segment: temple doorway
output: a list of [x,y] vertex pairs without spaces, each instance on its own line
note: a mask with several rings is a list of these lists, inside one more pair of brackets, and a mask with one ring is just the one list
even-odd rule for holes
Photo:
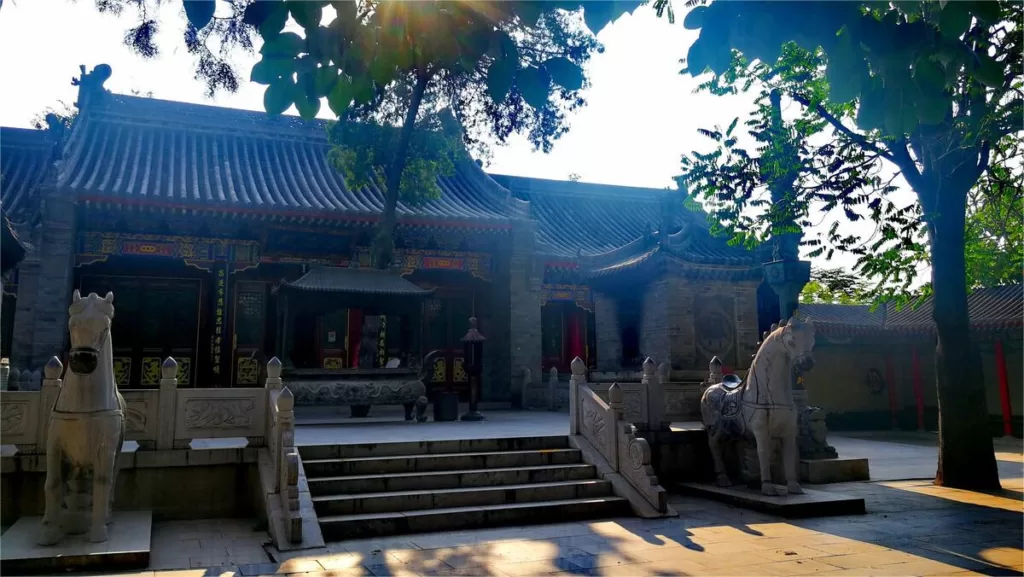
[[549,302],[542,307],[541,315],[542,333],[542,363],[544,371],[549,371],[553,366],[561,373],[571,372],[570,364],[578,356],[590,367],[593,360],[592,353],[595,349],[592,313],[580,307],[573,302]]
[[79,279],[78,288],[84,296],[93,292],[103,296],[111,290],[115,296],[115,315],[111,326],[115,375],[119,387],[158,387],[161,376],[161,365],[168,356],[173,356],[179,365],[178,386],[194,386],[198,349],[200,306],[202,283],[200,279],[141,277],[106,275],[84,275]]

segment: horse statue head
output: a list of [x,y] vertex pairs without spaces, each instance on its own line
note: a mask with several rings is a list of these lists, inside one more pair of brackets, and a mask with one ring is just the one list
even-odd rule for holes
[[112,356],[109,345],[111,324],[114,313],[112,292],[108,292],[106,297],[100,298],[95,292],[82,299],[79,290],[74,290],[72,304],[69,308],[69,328],[71,344],[69,359],[70,368],[75,374],[88,375],[95,371],[100,361],[100,354],[106,349],[107,356]]
[[815,363],[813,355],[813,348],[815,344],[815,332],[813,324],[809,319],[803,321],[796,314],[783,326],[778,329],[781,342],[793,366],[802,372],[807,372],[813,369]]

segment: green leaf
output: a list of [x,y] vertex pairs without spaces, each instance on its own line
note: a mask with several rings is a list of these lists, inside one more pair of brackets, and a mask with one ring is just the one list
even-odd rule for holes
[[290,79],[285,80],[279,80],[270,84],[267,88],[264,95],[264,107],[267,113],[271,115],[279,115],[286,111],[293,103],[296,92],[295,86]]
[[358,75],[352,79],[352,88],[353,98],[356,103],[360,105],[366,104],[372,100],[374,91],[373,82],[371,78],[365,75]]
[[335,84],[338,80],[338,69],[330,66],[320,68],[315,72],[314,83],[315,94],[317,98],[328,96],[334,88]]
[[266,39],[259,52],[265,56],[290,57],[295,57],[305,49],[305,40],[296,34],[291,32],[285,32]]
[[317,2],[310,0],[303,0],[297,1],[293,0],[288,3],[288,7],[292,17],[302,28],[306,29],[319,27],[322,17],[322,6]]
[[1004,79],[1003,67],[995,60],[987,55],[979,54],[977,64],[971,71],[972,77],[990,88],[997,88],[1003,85]]
[[266,5],[266,8],[262,10],[262,18],[257,26],[260,34],[264,39],[272,37],[278,34],[283,30],[288,18],[288,8],[284,2],[276,1],[278,2],[255,2],[249,7],[251,8],[256,5]]
[[703,25],[704,16],[705,16],[708,9],[706,6],[697,6],[689,11],[684,18],[683,23],[684,28],[691,30],[699,30]]
[[378,55],[370,65],[370,74],[374,82],[381,86],[387,86],[395,77],[397,72],[393,64],[389,63],[384,53]]
[[861,88],[861,69],[863,65],[863,60],[857,53],[852,41],[850,32],[844,28],[840,33],[835,44],[828,53],[828,64],[826,70],[826,77],[830,86],[830,98],[833,102],[840,103],[850,102],[860,96]]
[[878,84],[877,79],[872,84],[865,88],[859,101],[858,106],[856,122],[859,128],[866,131],[874,130],[882,127],[885,117],[885,93]]
[[529,105],[537,109],[543,108],[547,105],[550,89],[551,79],[547,72],[539,68],[531,66],[519,71],[517,80],[518,88],[524,99]]
[[556,57],[545,61],[542,65],[549,74],[553,82],[569,90],[578,90],[582,88],[584,81],[584,75],[581,68],[566,58],[560,57]]
[[320,99],[316,98],[310,98],[305,95],[299,95],[295,100],[295,106],[301,117],[306,120],[311,120],[315,118],[321,106]]
[[961,1],[948,2],[941,12],[939,18],[939,29],[946,37],[953,38],[958,38],[964,34],[970,26],[972,18],[968,3]]
[[184,0],[183,3],[186,16],[189,22],[197,29],[203,29],[212,19],[215,12],[215,2],[212,0]]
[[586,2],[584,10],[584,21],[593,34],[598,34],[611,22],[614,16],[614,2],[605,0],[601,1],[596,1]]
[[707,69],[709,62],[707,55],[707,42],[702,38],[698,38],[690,47],[687,54],[686,63],[690,74],[695,76],[701,74]]
[[486,78],[488,94],[495,103],[500,103],[504,101],[515,79],[516,68],[516,63],[512,59],[502,58],[493,61],[488,69]]
[[255,83],[268,85],[280,78],[290,77],[294,70],[294,60],[290,58],[265,57],[255,64],[251,72],[250,80]]
[[327,96],[329,108],[340,118],[344,116],[350,105],[353,97],[352,85],[347,76],[341,74],[337,79],[332,90]]
[[990,25],[995,25],[999,23],[1002,16],[1000,8],[1001,6],[1000,2],[989,0],[976,0],[971,2],[970,11],[980,20]]

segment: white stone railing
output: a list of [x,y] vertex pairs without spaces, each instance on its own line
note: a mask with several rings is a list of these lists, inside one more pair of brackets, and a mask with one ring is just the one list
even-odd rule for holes
[[[626,390],[616,382],[607,387],[608,403],[587,382],[585,365],[579,357],[571,363],[573,373],[570,379],[570,434],[581,438],[598,453],[612,473],[620,476],[652,507],[660,513],[666,513],[668,508],[666,491],[660,486],[651,464],[651,450],[647,441],[637,436],[635,426],[626,417]],[[631,409],[647,418],[653,410],[647,405],[649,397],[642,394],[638,398],[642,404]],[[653,374],[653,362],[647,359],[651,366],[649,374]]]
[[[249,447],[268,448],[274,473],[273,494],[279,496],[287,537],[293,541],[301,541],[301,523],[298,512],[298,495],[299,459],[294,439],[294,398],[290,390],[283,386],[280,361],[275,357],[268,362],[266,386],[261,388],[178,388],[178,364],[172,357],[164,360],[159,388],[150,390],[121,390],[126,406],[126,440],[137,441],[140,451],[189,450],[194,439],[245,438]],[[49,415],[62,386],[63,366],[55,356],[47,364],[38,390],[0,391],[0,438],[5,445],[14,445],[20,454],[45,454]]]

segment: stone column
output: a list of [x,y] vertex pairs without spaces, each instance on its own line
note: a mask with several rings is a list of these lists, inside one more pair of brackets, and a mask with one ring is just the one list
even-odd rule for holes
[[39,285],[40,261],[38,248],[29,251],[25,259],[18,265],[18,272],[19,278],[12,335],[11,360],[11,365],[20,369],[28,368],[33,360],[33,346],[36,299]]
[[42,226],[39,250],[39,264],[33,316],[31,367],[42,367],[53,355],[62,356],[67,347],[68,329],[68,308],[71,298],[73,279],[76,232],[76,217],[75,204],[69,196],[51,188],[41,190],[43,204],[41,208]]
[[789,260],[774,260],[763,265],[767,282],[779,297],[780,311],[783,319],[789,319],[798,307],[799,295],[803,288],[810,279],[810,273],[811,265],[809,261]]
[[[510,314],[509,325],[510,371],[509,378],[504,383],[514,382],[518,376],[522,382],[523,368],[528,368],[532,379],[539,379],[541,372],[541,291],[543,269],[535,260],[535,242],[537,223],[533,221],[516,221],[513,226],[511,252],[509,262],[509,302]],[[517,397],[508,390],[492,390],[499,385],[492,382],[487,398],[493,400],[504,400]]]
[[621,332],[618,319],[618,304],[614,298],[606,293],[593,290],[596,344],[597,352],[597,368],[601,371],[617,371],[621,369],[622,363],[622,351]]

